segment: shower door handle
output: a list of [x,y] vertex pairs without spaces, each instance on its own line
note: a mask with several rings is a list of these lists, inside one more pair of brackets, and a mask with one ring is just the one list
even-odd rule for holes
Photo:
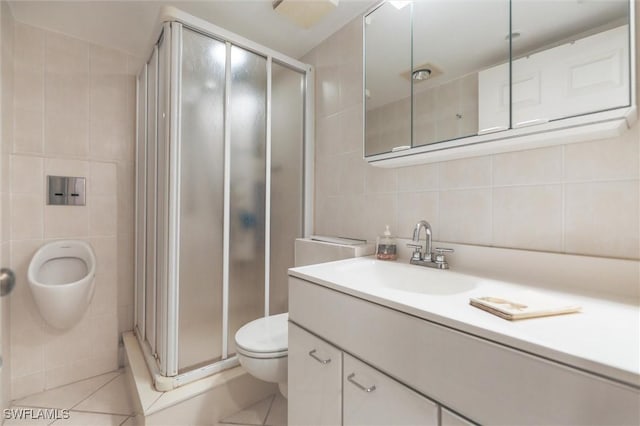
[[15,276],[14,272],[10,269],[6,268],[0,268],[0,297],[8,295],[13,289],[15,285]]

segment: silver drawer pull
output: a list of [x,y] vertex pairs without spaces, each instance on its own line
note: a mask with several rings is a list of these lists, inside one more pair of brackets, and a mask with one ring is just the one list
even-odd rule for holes
[[314,349],[315,350],[313,350],[309,352],[309,356],[310,356],[322,364],[327,364],[331,362],[331,358],[323,359],[314,354],[318,351]]
[[355,375],[355,373],[351,373],[346,379],[355,385],[360,389],[365,392],[369,393],[374,391],[376,390],[376,386],[375,385],[369,386],[371,387],[366,387],[359,383],[354,379]]

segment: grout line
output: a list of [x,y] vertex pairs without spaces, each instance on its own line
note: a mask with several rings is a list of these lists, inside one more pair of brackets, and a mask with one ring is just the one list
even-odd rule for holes
[[244,426],[262,426],[249,423],[243,422],[245,423],[240,423],[225,421],[220,421],[219,424],[227,425]]
[[566,186],[567,181],[566,178],[566,145],[562,145],[561,154],[562,159],[561,164],[561,175],[563,181],[561,185],[561,246],[560,248],[562,253],[566,253],[566,193],[567,195]]
[[143,407],[143,411],[145,412],[150,410],[159,400],[166,392],[163,392],[155,398],[147,408]]
[[119,377],[123,374],[120,370],[118,374],[108,381],[94,390],[94,391],[77,403],[70,408],[70,410],[71,410],[76,407],[80,404],[85,401],[89,398],[94,395],[100,390]]
[[261,424],[264,425],[265,425],[269,416],[271,412],[272,407],[275,400],[276,394],[274,394],[270,396],[271,400],[266,414]]
[[[39,394],[56,390],[68,386],[72,385],[91,379],[99,377],[103,375],[109,374],[117,372],[121,374],[119,368],[118,370],[112,371],[94,376],[82,379],[72,382],[65,384],[39,392],[21,397],[21,398],[10,401],[11,405],[17,405],[19,406],[24,404],[15,404],[23,399]],[[32,240],[16,240],[19,241],[40,241],[44,239],[34,239]],[[53,239],[58,239],[57,237]]]
[[[637,182],[640,178],[629,176],[627,177],[591,178],[587,179],[557,180],[548,181],[530,182],[490,185],[455,187],[436,189],[430,189],[426,188],[422,189],[408,190],[399,189],[397,193],[413,193],[439,191],[442,192],[457,192],[484,189],[507,188],[534,187],[539,186],[547,186],[567,184],[622,183],[620,182]],[[378,193],[391,193],[388,191]]]
[[494,174],[495,173],[494,160],[495,156],[490,156],[489,159],[489,169],[490,167],[489,176],[490,191],[489,196],[489,239],[488,244],[493,246],[496,242],[495,233],[495,226],[494,195],[495,191]]
[[122,413],[113,412],[99,411],[79,410],[70,409],[70,412],[83,413],[91,414],[108,415],[124,416],[127,417],[131,416],[131,413],[126,413],[128,414]]

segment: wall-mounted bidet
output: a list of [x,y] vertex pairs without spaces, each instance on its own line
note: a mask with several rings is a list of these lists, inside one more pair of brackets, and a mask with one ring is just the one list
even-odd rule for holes
[[288,312],[257,319],[246,324],[239,329],[235,335],[236,351],[240,364],[253,376],[264,381],[278,383],[279,389],[283,396],[287,399],[288,359]]
[[62,240],[46,244],[37,251],[30,262],[28,270],[28,279],[31,290],[40,313],[47,323],[58,329],[68,329],[78,322],[86,310],[93,296],[95,283],[96,258],[92,247],[86,242],[74,240]]

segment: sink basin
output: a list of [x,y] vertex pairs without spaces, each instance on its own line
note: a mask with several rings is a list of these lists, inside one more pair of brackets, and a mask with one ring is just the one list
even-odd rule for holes
[[314,268],[313,274],[328,281],[352,286],[356,285],[364,288],[381,290],[430,295],[446,295],[466,292],[476,287],[477,280],[470,276],[461,275],[451,271],[431,269],[426,267],[411,265],[405,263],[381,261],[369,258],[361,258],[357,260],[352,259],[348,262],[342,261],[303,267],[309,271]]

